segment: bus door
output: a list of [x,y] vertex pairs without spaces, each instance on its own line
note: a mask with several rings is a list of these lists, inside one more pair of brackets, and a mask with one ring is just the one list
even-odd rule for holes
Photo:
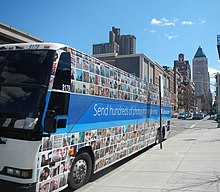
[[57,129],[56,133],[67,133],[68,129],[68,111],[69,107],[70,89],[71,64],[70,53],[66,52],[62,52],[64,53],[61,53],[60,57],[56,71],[52,90],[52,91],[50,96],[47,113],[53,112],[56,120]]
[[[51,94],[48,107],[47,113],[50,112],[54,112],[54,114],[56,121],[56,126],[57,130],[56,133],[67,133],[68,129],[68,112],[69,100],[70,94],[68,93],[60,92],[56,92],[52,91]],[[51,114],[46,114],[46,116],[50,115]]]

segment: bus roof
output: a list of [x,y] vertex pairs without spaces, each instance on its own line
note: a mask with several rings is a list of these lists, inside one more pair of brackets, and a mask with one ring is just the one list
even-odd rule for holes
[[61,49],[65,47],[70,47],[68,46],[63,44],[57,43],[49,43],[43,42],[45,43],[24,43],[8,44],[1,44],[0,47],[0,51],[3,50],[18,50],[25,49],[23,50],[30,49],[28,50],[33,49],[31,50],[39,49],[43,49],[56,50]]

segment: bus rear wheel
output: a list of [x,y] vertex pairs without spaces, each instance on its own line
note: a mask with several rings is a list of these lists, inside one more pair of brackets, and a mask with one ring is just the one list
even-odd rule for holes
[[87,152],[83,152],[76,156],[76,157],[72,164],[69,177],[69,183],[71,187],[73,190],[77,189],[81,187],[88,182],[92,173],[92,161],[90,156]]

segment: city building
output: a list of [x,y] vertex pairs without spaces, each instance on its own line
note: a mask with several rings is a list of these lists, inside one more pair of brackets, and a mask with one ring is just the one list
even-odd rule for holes
[[15,43],[27,43],[38,42],[42,42],[44,41],[40,39],[31,35],[14,28],[10,26],[0,22],[0,44]]
[[196,110],[195,103],[195,86],[193,82],[188,82],[184,84],[183,93],[182,91],[183,99],[183,107],[186,112],[192,112]]
[[[218,122],[218,127],[220,127],[220,75],[218,72],[216,75],[216,96],[215,101],[213,107],[214,112],[215,112],[219,115],[217,116]],[[220,35],[217,35],[217,45],[218,57],[220,61]]]
[[94,56],[96,54],[100,54],[113,53],[115,54],[119,52],[119,45],[115,42],[109,42],[111,43],[106,43],[94,44],[93,47],[93,52]]
[[190,82],[191,80],[191,70],[190,65],[188,60],[184,60],[184,54],[182,53],[180,53],[178,57],[178,60],[175,60],[174,63],[174,69],[176,70],[183,76],[184,82]]
[[119,46],[119,55],[135,54],[136,54],[136,37],[133,35],[121,35]]
[[[191,68],[189,62],[189,61],[184,59],[184,54],[182,53],[181,52],[178,56],[178,60],[175,60],[174,63],[174,70],[173,68],[174,74],[174,96],[176,96],[178,101],[178,110],[181,112],[185,111],[186,112],[195,111],[195,88],[194,83],[191,82]],[[178,72],[181,76],[181,79],[179,75],[177,78],[177,74]]]
[[109,42],[105,43],[93,44],[93,48],[92,52],[93,56],[114,66],[115,66],[115,57],[118,55],[125,55],[136,54],[136,37],[133,35],[120,35],[120,28],[111,27],[113,28],[111,29],[113,30],[109,31]]
[[153,84],[154,79],[155,75],[152,68],[154,67],[153,62],[148,57],[143,54],[132,54],[130,55],[120,55],[116,56],[115,61],[115,66],[121,69],[138,77],[142,79],[146,80],[146,82],[150,82]]
[[181,106],[180,103],[183,105],[183,100],[181,100],[182,93],[181,90],[181,86],[183,85],[182,81],[183,83],[183,78],[181,74],[177,71],[174,70],[174,95],[176,95],[176,102],[175,104],[177,105],[174,105],[174,111],[178,111],[177,112],[179,111],[179,106]]
[[195,55],[193,59],[193,68],[192,66],[193,72],[193,81],[195,84],[195,97],[197,110],[201,110],[204,111],[209,112],[211,107],[211,103],[210,92],[211,94],[210,87],[210,82],[208,68],[208,60],[201,47],[199,46]]
[[175,81],[174,80],[175,75],[174,77],[174,70],[173,70],[167,66],[163,66],[164,71],[168,74],[168,77],[164,79],[166,79],[170,81],[166,83],[167,85],[168,90],[167,90],[170,94],[171,98],[172,114],[177,110],[177,95],[174,91],[175,86],[174,85]]
[[118,28],[112,27],[112,31],[109,31],[109,43],[114,42],[116,42],[119,46],[120,42],[120,28]]
[[118,54],[119,52],[120,36],[120,29],[118,28],[112,27],[112,31],[109,31],[109,42],[96,44],[93,44],[93,49],[92,51],[94,56],[99,55],[99,59],[100,59],[102,55],[101,54],[111,53]]

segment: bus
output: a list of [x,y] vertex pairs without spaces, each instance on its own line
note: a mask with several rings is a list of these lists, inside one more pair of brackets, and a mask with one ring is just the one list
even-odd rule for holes
[[69,186],[74,190],[81,187],[89,181],[91,175],[157,142],[160,125],[164,139],[170,131],[171,103],[169,92],[163,91],[162,107],[159,103],[159,88],[146,81],[66,45],[55,43],[23,43],[21,44],[12,44],[0,45],[0,178],[1,190],[12,191],[32,191],[37,192],[48,191],[60,191]]

